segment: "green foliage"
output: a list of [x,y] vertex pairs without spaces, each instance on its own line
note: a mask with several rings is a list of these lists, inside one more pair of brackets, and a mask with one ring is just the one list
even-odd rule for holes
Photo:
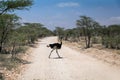
[[12,12],[16,10],[19,10],[28,9],[28,7],[29,7],[33,4],[33,0],[3,0],[1,1],[0,2],[0,15],[4,14],[6,12]]
[[86,48],[89,48],[91,44],[91,39],[93,34],[94,36],[96,33],[95,29],[96,31],[98,27],[99,28],[100,27],[99,24],[100,23],[98,23],[91,18],[86,16],[80,16],[80,19],[76,21],[78,22],[76,24],[78,25],[76,26],[82,28],[84,36],[85,36],[86,46]]
[[103,29],[103,33],[102,31],[101,35],[103,39],[102,38],[102,43],[106,48],[119,49],[120,49],[120,25],[111,25],[107,27],[104,27]]
[[20,27],[19,29],[18,27],[17,31],[20,33],[23,33],[26,39],[24,39],[28,42],[26,43],[33,43],[39,38],[48,36],[52,35],[52,31],[48,30],[47,28],[43,27],[43,25],[39,23],[25,23],[25,25]]
[[5,80],[4,77],[3,73],[0,73],[0,80]]
[[[10,31],[6,33],[8,33],[6,37],[6,34],[5,37],[7,38],[3,39],[5,41],[2,41],[2,37],[0,38],[2,42],[1,47],[2,47],[2,51],[4,47],[4,51],[8,53],[11,53],[13,57],[16,53],[18,53],[22,46],[23,47],[24,45],[36,43],[34,42],[37,41],[38,38],[40,38],[48,36],[53,35],[52,31],[48,30],[47,28],[43,27],[43,25],[39,23],[25,23],[24,26],[18,27],[19,28],[14,28],[14,24],[10,27],[11,26],[10,25],[5,29],[9,28],[11,29],[6,31]],[[1,33],[0,33],[1,36],[3,34]],[[0,30],[3,31],[5,30]],[[3,28],[5,28],[4,26]],[[21,51],[23,51],[22,49]]]
[[[12,32],[18,24],[19,17],[13,14],[12,15],[8,14],[5,13],[10,12],[12,12],[16,10],[19,10],[28,9],[28,7],[29,7],[33,4],[33,0],[1,0],[0,3],[0,52],[4,51],[5,53],[7,48],[8,50],[8,44],[13,44],[14,42],[13,48],[14,48],[17,41],[20,42],[17,40],[18,39],[14,37],[14,38],[10,38]],[[13,42],[11,42],[12,40],[13,39]]]
[[74,29],[68,29],[64,30],[64,39],[67,40],[72,41],[70,42],[79,41],[80,34],[78,29],[76,28],[72,28]]
[[64,28],[60,27],[56,27],[56,29],[54,31],[55,35],[59,36],[58,37],[58,39],[59,41],[62,36],[63,38],[64,33]]
[[1,52],[3,48],[4,48],[7,41],[9,37],[9,36],[11,33],[13,29],[16,25],[17,24],[18,24],[19,17],[15,16],[17,15],[4,14],[2,15],[0,15],[0,52]]
[[91,47],[93,43],[94,44],[101,43],[103,45],[107,48],[118,49],[120,49],[120,25],[114,25],[106,26],[102,26],[97,22],[92,19],[92,18],[85,16],[80,16],[80,19],[75,22],[77,22],[76,25],[77,23],[77,28],[69,29],[65,29],[60,27],[56,27],[56,30],[55,28],[54,32],[60,39],[61,35],[65,41],[66,40],[72,42],[76,42],[83,41],[84,43],[83,38],[85,39],[86,47],[87,48]]

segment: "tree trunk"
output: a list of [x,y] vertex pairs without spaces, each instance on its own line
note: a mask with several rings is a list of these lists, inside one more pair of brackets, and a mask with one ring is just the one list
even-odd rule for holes
[[2,47],[0,45],[0,54],[2,51]]
[[87,43],[87,48],[90,48],[90,43],[91,45],[90,40],[91,42],[91,38],[92,37],[88,36],[88,43],[87,41],[88,45]]
[[3,47],[2,43],[3,44],[2,40],[0,43],[0,54],[2,51]]
[[87,47],[87,43],[88,45],[87,38],[86,31],[84,27],[83,26],[83,32],[85,37],[86,49]]

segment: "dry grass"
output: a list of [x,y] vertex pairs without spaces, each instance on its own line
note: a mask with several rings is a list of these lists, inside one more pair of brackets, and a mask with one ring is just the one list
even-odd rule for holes
[[110,64],[115,65],[119,67],[120,67],[120,50],[110,49],[105,48],[100,44],[92,44],[94,45],[90,48],[86,49],[84,49],[85,46],[84,41],[83,41],[79,43],[73,42],[72,43],[67,41],[64,41],[64,44],[70,47],[71,48],[72,48],[80,52],[91,56],[102,61],[106,62]]
[[5,79],[6,80],[16,80],[16,77],[18,77],[24,69],[26,65],[24,64],[29,64],[32,62],[29,62],[29,58],[30,54],[34,48],[35,47],[30,46],[26,46],[23,50],[27,50],[26,51],[22,51],[22,53],[17,54],[16,57],[13,58],[12,59],[11,54],[0,54],[0,74],[1,72],[0,77],[1,77],[0,80],[5,80],[1,78],[4,77]]

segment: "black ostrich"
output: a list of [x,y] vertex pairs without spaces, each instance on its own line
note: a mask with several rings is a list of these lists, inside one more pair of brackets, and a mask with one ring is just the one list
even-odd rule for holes
[[58,49],[61,49],[62,45],[62,39],[61,37],[60,43],[55,43],[47,45],[47,47],[50,47],[52,49],[49,55],[49,59],[50,58],[51,54],[55,49],[56,51],[56,52],[59,58],[61,58],[58,52]]

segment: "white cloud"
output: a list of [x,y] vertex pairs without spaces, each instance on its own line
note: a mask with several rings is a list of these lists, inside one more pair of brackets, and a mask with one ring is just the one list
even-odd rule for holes
[[120,24],[120,16],[116,17],[111,17],[108,19],[101,21],[103,24],[107,25]]
[[111,17],[109,20],[110,23],[116,24],[120,24],[120,16],[116,17]]
[[110,20],[113,20],[120,21],[120,16],[118,17],[111,17]]
[[59,7],[78,7],[79,5],[79,3],[75,2],[63,2],[56,5]]

